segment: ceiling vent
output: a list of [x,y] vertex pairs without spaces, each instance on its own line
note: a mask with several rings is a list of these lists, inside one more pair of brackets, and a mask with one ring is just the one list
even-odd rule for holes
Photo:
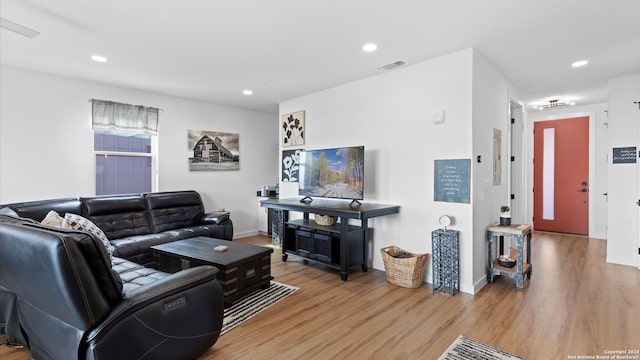
[[0,18],[0,28],[2,28],[24,36],[30,38],[32,38],[40,34],[38,31],[29,28],[11,21],[4,18]]
[[401,61],[398,61],[384,65],[378,67],[377,69],[382,70],[380,69],[389,70],[396,68],[400,66],[405,65],[405,62]]

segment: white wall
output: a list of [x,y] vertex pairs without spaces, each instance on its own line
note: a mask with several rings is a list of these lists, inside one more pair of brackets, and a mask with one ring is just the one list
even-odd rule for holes
[[[608,188],[607,247],[607,262],[633,266],[640,266],[638,251],[640,246],[639,237],[639,206],[635,204],[639,197],[639,175],[638,163],[632,164],[613,164],[609,159],[608,164]],[[608,154],[611,159],[612,148],[621,147],[639,146],[639,133],[640,111],[634,101],[640,101],[640,74],[611,79],[609,83]]]
[[[278,173],[277,142],[277,115],[138,91],[6,67],[0,67],[0,203],[34,200],[70,196],[91,196],[95,194],[95,169],[89,99],[96,98],[161,108],[158,142],[159,150],[159,191],[190,189],[200,192],[207,210],[222,208],[229,209],[234,222],[235,238],[256,234],[258,228],[256,191],[264,184],[273,182]],[[187,133],[189,129],[222,131],[240,134],[240,171],[218,172],[189,172],[187,160]]]
[[[369,223],[373,230],[371,249],[372,266],[377,269],[384,269],[379,249],[389,245],[395,245],[414,253],[431,253],[431,231],[440,227],[438,220],[440,215],[447,214],[456,218],[453,228],[461,231],[461,291],[473,293],[473,247],[472,204],[434,202],[434,160],[471,158],[472,151],[471,102],[473,49],[461,51],[316,93],[282,102],[280,108],[280,115],[300,110],[306,110],[306,149],[359,145],[365,145],[365,201],[400,205],[400,214],[371,219]],[[281,197],[297,197],[297,183],[281,183]],[[433,113],[439,110],[445,110],[445,123],[435,125]],[[429,263],[427,279],[431,276]]]
[[[527,113],[527,127],[533,130],[534,122],[563,119],[585,116],[589,117],[589,233],[589,237],[606,239],[607,205],[607,196],[603,195],[607,192],[607,137],[608,133],[607,124],[607,103],[567,107],[531,112]],[[531,142],[528,153],[529,174],[527,188],[533,190],[533,140]],[[529,192],[529,206],[527,210],[529,219],[533,218],[533,193]]]
[[[487,253],[486,230],[488,226],[497,223],[499,219],[501,206],[510,204],[508,189],[509,177],[507,176],[510,164],[509,157],[510,106],[509,85],[502,74],[481,54],[475,51],[473,61],[473,155],[472,159],[473,169],[473,280],[474,292],[479,291],[486,282]],[[501,180],[499,185],[494,185],[493,178],[494,165],[493,160],[493,129],[499,129],[501,133]],[[477,156],[481,156],[481,162],[477,163]]]

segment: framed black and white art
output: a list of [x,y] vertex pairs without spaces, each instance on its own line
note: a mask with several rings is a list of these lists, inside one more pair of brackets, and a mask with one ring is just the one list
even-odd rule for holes
[[303,145],[305,140],[305,110],[282,115],[281,128],[281,133],[282,145],[286,147]]

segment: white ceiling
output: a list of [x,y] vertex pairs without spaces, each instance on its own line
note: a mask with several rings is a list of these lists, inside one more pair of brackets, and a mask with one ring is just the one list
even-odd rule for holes
[[[439,0],[187,0],[179,1],[157,0],[0,0],[0,16],[38,31],[40,35],[30,39],[6,30],[0,30],[0,63],[5,65],[101,82],[124,87],[268,112],[277,113],[279,102],[385,72],[376,67],[400,60],[409,65],[473,46],[488,58],[514,85],[529,111],[533,103],[557,98],[575,101],[579,105],[606,101],[608,79],[640,72],[640,0]],[[367,42],[376,42],[379,49],[371,54],[360,49]],[[580,58],[589,60],[589,65],[575,70],[569,65]],[[89,60],[92,54],[103,54],[110,61],[102,64]],[[255,95],[243,96],[242,89],[252,89]]]

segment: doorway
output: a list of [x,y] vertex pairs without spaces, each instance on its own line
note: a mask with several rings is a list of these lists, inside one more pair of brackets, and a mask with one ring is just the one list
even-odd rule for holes
[[534,228],[537,230],[587,235],[589,230],[589,116],[558,120],[534,122]]

